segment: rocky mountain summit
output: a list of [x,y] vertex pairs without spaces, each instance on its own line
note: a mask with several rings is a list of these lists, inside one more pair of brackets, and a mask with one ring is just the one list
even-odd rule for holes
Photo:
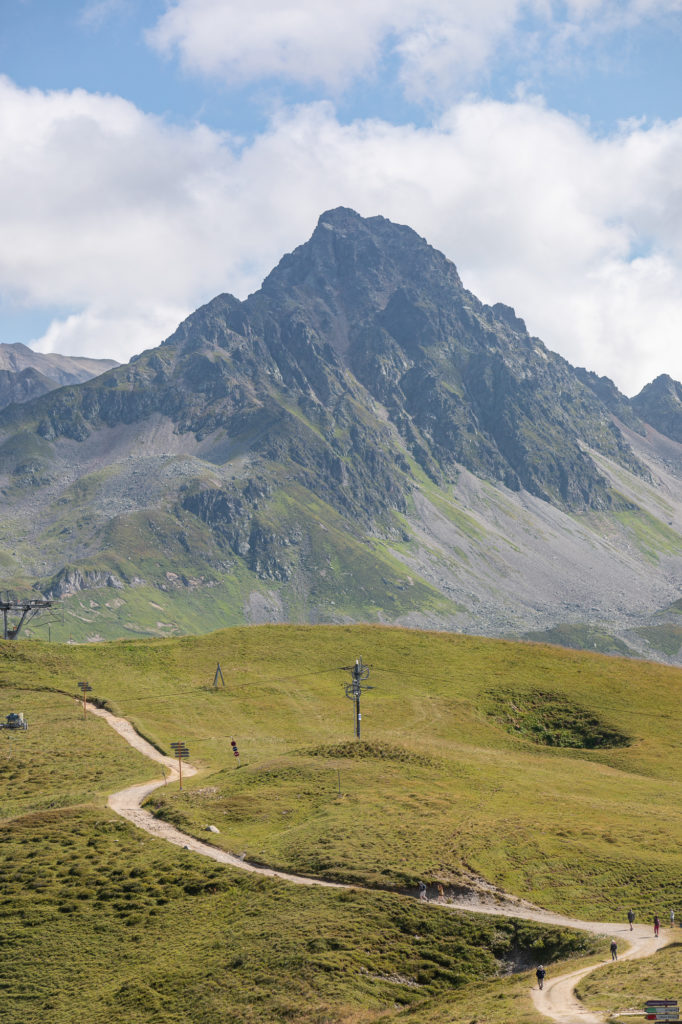
[[[0,555],[5,588],[30,584],[63,600],[77,637],[199,630],[241,621],[383,621],[509,635],[562,630],[563,641],[674,657],[675,609],[682,557],[681,456],[673,412],[663,418],[659,391],[674,394],[673,382],[629,401],[608,379],[574,368],[527,332],[524,322],[506,305],[486,306],[464,288],[454,264],[409,228],[342,208],[323,213],[310,240],[282,259],[256,292],[243,301],[224,293],[196,311],[163,344],[93,379],[0,412],[0,485],[12,530],[5,528]],[[665,652],[640,631],[656,628]]]
[[675,381],[668,375],[661,375],[652,382],[644,387],[640,393],[632,401],[631,406],[639,416],[661,433],[677,441],[682,442],[682,384]]

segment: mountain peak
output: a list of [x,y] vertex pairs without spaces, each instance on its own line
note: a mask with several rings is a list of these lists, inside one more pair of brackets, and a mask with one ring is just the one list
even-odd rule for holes
[[640,417],[661,433],[677,441],[682,441],[682,385],[667,374],[661,374],[643,388],[639,394],[632,399],[632,406]]
[[344,230],[356,228],[366,221],[357,212],[350,208],[346,207],[338,207],[323,212],[318,219],[318,227],[323,227],[334,230]]
[[[282,259],[258,291],[242,301],[224,292],[188,317],[167,342],[106,375],[0,412],[0,491],[7,518],[29,524],[3,570],[6,587],[31,572],[43,575],[45,592],[62,587],[65,572],[81,588],[146,586],[154,630],[163,632],[174,613],[164,604],[171,590],[180,607],[184,591],[221,621],[227,607],[236,619],[375,618],[476,627],[487,621],[550,625],[584,605],[592,612],[595,586],[602,585],[602,608],[631,584],[633,535],[625,525],[621,576],[609,577],[614,547],[601,545],[602,515],[652,484],[614,419],[638,424],[612,382],[575,369],[529,334],[521,317],[507,304],[486,305],[463,288],[453,263],[410,228],[342,207],[323,212],[310,239]],[[647,418],[670,434],[682,411],[682,389],[664,376],[648,388],[656,410],[670,409],[672,426]],[[557,528],[563,511],[600,510],[597,545],[588,523]],[[674,562],[660,562],[673,577],[682,558],[666,523],[654,536]],[[124,597],[119,614],[106,596],[89,604],[131,627]],[[640,576],[652,596],[661,593],[647,550]],[[624,488],[627,469],[641,476],[628,493],[612,491],[611,478]],[[77,622],[94,622],[75,594]],[[26,393],[38,384],[32,372],[19,382]],[[574,568],[565,561],[568,549],[582,552]],[[555,504],[551,515],[529,496]],[[483,480],[522,494],[500,493]]]
[[364,218],[350,208],[338,207],[322,214],[310,239],[285,256],[263,282],[262,289],[247,300],[255,305],[275,301],[281,307],[291,310],[305,308],[314,313],[313,324],[316,330],[327,335],[338,353],[346,352],[349,341],[345,324],[352,321],[357,323],[385,308],[396,293],[407,288],[415,292],[428,291],[431,299],[448,303],[463,290],[455,265],[412,229],[379,216]]
[[673,395],[679,400],[682,390],[682,386],[669,375],[665,373],[658,376],[643,388],[638,397],[642,395],[655,393],[659,395],[666,394]]
[[[329,497],[343,506],[344,497],[332,493],[337,476],[349,481],[358,466],[373,465],[376,478],[384,473],[382,487],[369,486],[364,504],[368,514],[383,506],[385,493],[396,495],[395,508],[405,499],[393,468],[398,458],[379,418],[368,431],[366,420],[382,408],[398,440],[434,481],[456,479],[462,469],[569,507],[604,506],[611,500],[606,479],[584,450],[586,446],[635,469],[635,459],[616,429],[604,424],[604,405],[566,363],[528,336],[523,320],[507,305],[486,306],[464,289],[453,263],[412,229],[379,216],[365,218],[345,206],[323,212],[310,239],[282,258],[258,291],[242,302],[225,293],[191,314],[162,348],[150,351],[100,385],[87,388],[87,401],[75,393],[45,406],[37,428],[42,437],[87,438],[92,425],[136,421],[157,411],[171,417],[177,429],[202,438],[219,429],[240,437],[250,421],[260,424],[250,445],[255,455],[282,460],[284,437],[289,430],[294,461],[308,465],[313,440],[301,444],[292,407],[305,411],[329,447],[316,458],[316,470],[329,471]],[[337,438],[352,437],[345,447]]]

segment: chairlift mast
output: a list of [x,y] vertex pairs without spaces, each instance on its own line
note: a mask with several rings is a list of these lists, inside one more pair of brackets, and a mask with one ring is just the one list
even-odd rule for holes
[[[43,599],[34,599],[21,601],[9,600],[0,601],[0,608],[3,618],[3,640],[15,640],[25,623],[29,621],[42,610],[52,607],[52,601]],[[17,625],[11,626],[8,619],[9,615],[20,616]]]

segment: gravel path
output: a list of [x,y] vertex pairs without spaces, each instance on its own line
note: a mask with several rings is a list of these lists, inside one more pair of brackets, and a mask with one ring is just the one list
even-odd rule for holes
[[[332,888],[351,888],[342,884],[287,873],[260,866],[184,834],[172,825],[157,818],[140,806],[154,790],[178,778],[177,760],[161,754],[147,741],[140,736],[129,722],[104,710],[88,705],[88,711],[104,720],[138,751],[163,766],[164,778],[132,786],[108,797],[108,806],[118,814],[154,836],[236,868],[302,885]],[[546,911],[517,898],[491,889],[471,893],[461,898],[430,905],[491,915],[513,917],[582,930],[614,938],[619,944],[619,960],[644,958],[653,955],[657,950],[674,941],[677,933],[663,928],[658,938],[652,937],[653,926],[638,924],[631,933],[628,923],[587,922]],[[561,1024],[604,1024],[605,1015],[587,1010],[575,996],[575,986],[583,977],[608,963],[610,959],[569,973],[546,978],[543,990],[534,987],[530,994],[539,1012]],[[189,777],[197,773],[191,764],[183,764],[183,776]]]
[[[169,823],[156,818],[140,806],[152,792],[169,781],[176,781],[179,775],[177,759],[160,754],[151,744],[140,736],[126,719],[117,717],[106,711],[88,705],[88,710],[102,718],[138,751],[164,766],[165,778],[132,786],[111,795],[108,799],[108,806],[118,814],[154,836],[213,859],[218,862],[266,876],[282,879],[300,885],[313,885],[330,888],[348,888],[342,884],[298,876],[252,864],[239,857],[219,849],[185,834]],[[183,764],[183,778],[196,774],[196,769],[189,764]]]
[[[575,995],[575,987],[586,975],[612,962],[610,958],[594,965],[553,978],[546,978],[543,991],[533,988],[531,995],[536,1008],[543,1014],[562,1024],[603,1024],[607,1014],[596,1013],[585,1008]],[[653,925],[636,925],[631,933],[628,924],[599,924],[566,920],[566,924],[615,938],[619,947],[618,960],[637,959],[651,956],[659,949],[675,940],[675,933],[668,929],[663,929],[657,939],[653,935]]]

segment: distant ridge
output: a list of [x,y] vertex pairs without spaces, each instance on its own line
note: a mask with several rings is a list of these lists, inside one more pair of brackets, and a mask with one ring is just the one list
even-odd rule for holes
[[64,385],[80,383],[119,365],[115,360],[45,354],[38,353],[21,343],[0,343],[0,408],[13,402],[23,403]]

